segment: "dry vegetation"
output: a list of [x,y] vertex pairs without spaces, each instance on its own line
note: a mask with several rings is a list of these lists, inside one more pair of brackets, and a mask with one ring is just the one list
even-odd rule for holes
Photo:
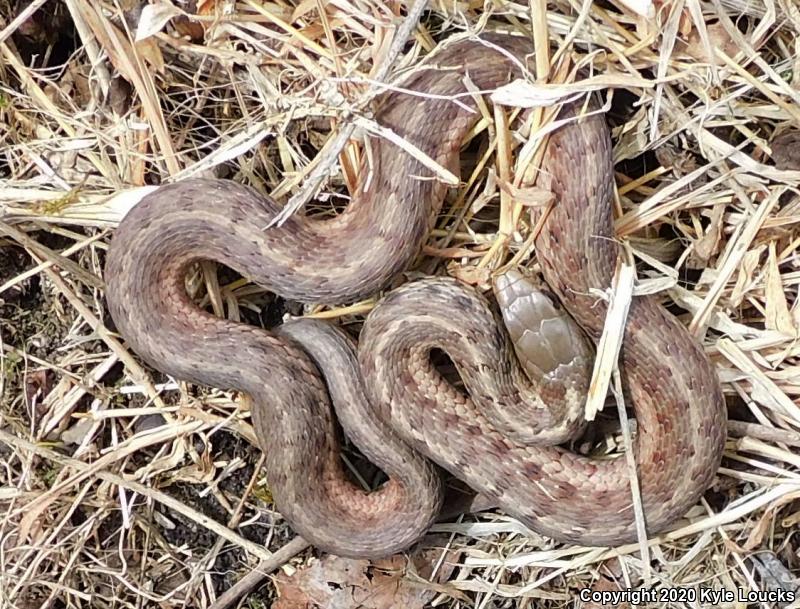
[[[244,405],[230,394],[176,384],[140,364],[113,333],[103,305],[103,256],[118,219],[142,194],[138,187],[200,174],[243,181],[281,200],[302,204],[320,183],[323,194],[311,207],[324,214],[343,201],[359,173],[359,132],[347,129],[380,89],[444,39],[468,30],[503,29],[536,36],[539,53],[533,72],[551,82],[575,77],[572,65],[588,65],[614,93],[609,115],[614,135],[620,210],[618,234],[631,240],[641,289],[658,292],[704,344],[723,381],[731,418],[726,456],[714,488],[671,532],[651,541],[645,555],[637,544],[609,550],[555,545],[502,515],[489,513],[439,525],[433,572],[397,560],[380,568],[392,576],[341,581],[342,564],[324,563],[345,592],[364,588],[372,600],[360,606],[571,607],[580,587],[609,590],[631,586],[793,589],[800,563],[797,523],[800,518],[800,256],[800,42],[800,11],[793,0],[674,0],[482,2],[431,2],[417,23],[405,3],[364,0],[171,3],[0,0],[0,512],[0,607],[182,607],[269,606],[277,595],[275,581],[254,576],[224,600],[220,595],[256,566],[290,575],[314,557],[274,511],[259,471],[259,455]],[[485,138],[467,153],[462,186],[452,194],[418,268],[484,285],[489,273],[510,261],[535,267],[527,215],[503,187],[523,173],[513,154],[488,155]],[[223,273],[218,282],[208,267],[189,280],[198,299],[218,313],[266,324],[262,311],[279,311],[264,290]],[[368,302],[353,309],[324,309],[328,317],[351,317],[369,310]],[[284,607],[302,606],[303,580],[282,601]],[[386,596],[386,587],[423,591],[407,597]],[[341,595],[320,606],[350,607]],[[604,449],[613,451],[623,440],[611,434]],[[493,128],[502,136],[508,128],[501,119]]]

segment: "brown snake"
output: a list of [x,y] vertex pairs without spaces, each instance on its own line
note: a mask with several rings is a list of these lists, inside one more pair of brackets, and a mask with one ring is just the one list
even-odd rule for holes
[[[326,221],[296,214],[280,227],[264,229],[281,207],[250,188],[228,181],[194,179],[167,185],[144,198],[122,221],[111,245],[105,270],[109,308],[119,331],[138,354],[158,370],[194,383],[243,391],[251,398],[254,426],[265,455],[267,479],[278,509],[298,532],[321,549],[346,556],[383,556],[408,547],[426,531],[441,507],[442,485],[435,462],[536,531],[560,540],[598,546],[626,542],[636,538],[626,459],[592,459],[558,446],[580,429],[586,380],[576,334],[550,304],[530,315],[531,379],[522,370],[493,307],[472,289],[445,278],[411,282],[389,293],[367,317],[356,352],[334,326],[307,320],[286,324],[274,332],[216,318],[192,304],[183,284],[189,264],[204,259],[219,261],[284,297],[304,302],[346,302],[373,295],[404,270],[418,253],[441,206],[446,189],[423,164],[387,141],[373,138],[359,188],[344,213]],[[721,458],[726,424],[720,384],[707,357],[683,326],[651,297],[634,298],[627,322],[621,358],[626,390],[638,422],[634,451],[648,533],[660,531],[693,505],[712,481]],[[598,340],[607,307],[592,291],[610,287],[618,255],[611,215],[613,168],[608,127],[597,115],[570,122],[550,135],[539,183],[554,192],[556,203],[536,241],[537,256],[550,289],[590,337]],[[495,88],[518,76],[531,47],[524,39],[487,35],[492,47],[470,40],[448,46],[402,84],[425,97],[397,91],[381,95],[374,119],[450,170],[457,171],[460,144],[476,119],[474,100],[465,94],[464,72],[481,91]],[[328,390],[347,435],[391,480],[378,490],[367,494],[351,483],[342,466]],[[432,348],[443,349],[456,364],[469,396],[449,385],[429,361]],[[513,302],[514,284],[500,292]]]

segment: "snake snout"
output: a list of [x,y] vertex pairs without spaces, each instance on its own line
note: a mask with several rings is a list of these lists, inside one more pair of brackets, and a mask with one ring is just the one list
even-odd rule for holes
[[515,269],[494,278],[493,288],[507,330],[521,365],[532,380],[544,377],[552,378],[570,375],[576,389],[588,389],[593,359],[593,349],[576,322],[531,280]]

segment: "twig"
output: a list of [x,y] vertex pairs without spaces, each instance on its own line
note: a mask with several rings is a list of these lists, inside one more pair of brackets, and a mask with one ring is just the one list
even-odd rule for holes
[[800,446],[800,434],[792,431],[776,428],[771,428],[755,423],[750,423],[741,421],[729,420],[727,424],[729,435],[742,438],[747,436],[761,440],[777,443],[785,444],[789,446]]
[[310,544],[301,537],[296,537],[269,557],[262,559],[258,565],[229,589],[212,604],[209,609],[226,609],[240,598],[248,594],[262,583],[269,573],[278,568],[296,555],[308,548]]

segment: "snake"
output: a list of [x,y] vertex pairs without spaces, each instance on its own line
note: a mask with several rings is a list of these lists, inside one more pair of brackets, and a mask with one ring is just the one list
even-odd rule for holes
[[[190,178],[160,186],[127,212],[113,235],[104,269],[108,308],[117,330],[135,352],[152,367],[186,382],[240,392],[250,405],[254,431],[264,455],[264,475],[277,509],[296,532],[321,550],[343,556],[377,558],[408,549],[427,532],[443,507],[446,471],[536,533],[566,543],[607,546],[635,541],[642,518],[648,535],[659,533],[684,515],[711,485],[722,458],[727,416],[720,382],[702,346],[655,296],[634,296],[628,312],[619,361],[627,404],[633,407],[637,426],[631,448],[635,468],[624,459],[580,453],[569,444],[585,426],[583,411],[595,343],[601,336],[609,303],[597,294],[609,291],[621,255],[613,224],[614,171],[609,127],[601,113],[580,113],[575,103],[562,106],[559,125],[548,137],[536,185],[553,193],[553,206],[530,211],[541,226],[534,248],[546,289],[540,289],[518,272],[498,281],[495,299],[451,277],[428,277],[404,282],[405,272],[420,253],[449,190],[429,162],[458,173],[461,145],[481,116],[476,92],[491,91],[525,75],[533,50],[529,37],[489,33],[445,44],[374,101],[372,121],[397,138],[368,137],[358,183],[345,209],[331,218],[299,213],[270,228],[283,206],[255,189],[226,179]],[[195,305],[186,291],[186,275],[194,263],[215,260],[281,297],[303,303],[348,303],[383,294],[364,322],[357,343],[339,327],[319,320],[298,318],[270,330],[219,318]],[[343,466],[341,430],[388,478],[377,490],[365,490]],[[434,349],[447,354],[464,384],[452,385],[431,360]],[[636,476],[641,513],[637,521],[631,478]],[[399,137],[414,149],[396,146]]]

